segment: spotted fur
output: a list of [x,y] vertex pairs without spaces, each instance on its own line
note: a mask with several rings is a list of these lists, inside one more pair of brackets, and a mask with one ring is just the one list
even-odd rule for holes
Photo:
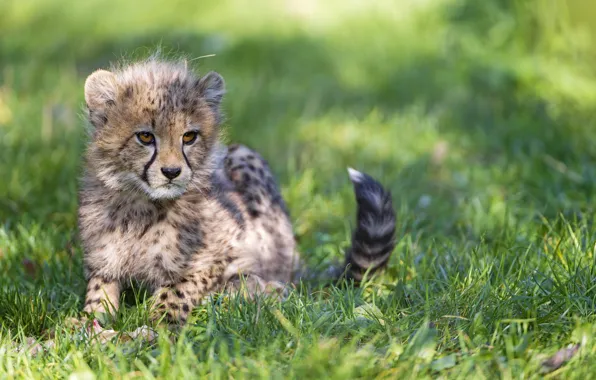
[[[153,59],[110,71],[99,70],[88,77],[85,84],[85,97],[92,134],[85,158],[85,171],[79,196],[79,228],[84,248],[85,275],[88,281],[84,312],[113,312],[117,310],[122,286],[131,281],[143,282],[154,291],[155,315],[166,314],[170,320],[184,323],[193,307],[208,294],[225,289],[248,289],[250,295],[262,291],[279,290],[296,278],[299,262],[288,211],[267,163],[258,153],[239,145],[225,146],[220,143],[221,100],[225,90],[223,77],[214,72],[199,78],[183,64]],[[385,265],[394,246],[395,219],[389,194],[371,178],[359,172],[351,171],[358,203],[358,225],[354,233],[353,246],[345,259],[352,277],[359,280],[366,269],[377,270]]]

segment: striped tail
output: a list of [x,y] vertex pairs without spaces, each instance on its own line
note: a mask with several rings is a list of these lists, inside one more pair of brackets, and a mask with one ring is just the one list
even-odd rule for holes
[[348,168],[350,178],[354,186],[354,190],[357,203],[357,225],[352,237],[352,245],[345,255],[346,276],[353,279],[357,282],[361,281],[368,270],[369,275],[386,266],[396,243],[396,216],[392,204],[391,194],[371,177],[352,168]]

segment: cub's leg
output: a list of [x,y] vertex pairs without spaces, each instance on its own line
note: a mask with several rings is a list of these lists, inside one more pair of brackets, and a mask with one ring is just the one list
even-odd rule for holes
[[249,298],[253,298],[255,295],[260,294],[284,296],[285,294],[285,287],[283,283],[275,281],[267,281],[256,275],[236,275],[227,281],[225,289],[228,293],[234,293],[239,292]]
[[107,312],[113,315],[118,310],[119,304],[119,299],[121,291],[121,285],[119,281],[113,280],[107,280],[97,276],[89,279],[86,292],[86,299],[83,311],[87,313],[105,313]]
[[185,324],[191,311],[200,301],[204,296],[218,289],[223,285],[222,281],[223,267],[210,267],[190,274],[181,281],[170,287],[164,287],[157,290],[154,295],[155,298],[154,309],[152,313],[152,317],[155,321],[165,315],[167,322],[174,323]]

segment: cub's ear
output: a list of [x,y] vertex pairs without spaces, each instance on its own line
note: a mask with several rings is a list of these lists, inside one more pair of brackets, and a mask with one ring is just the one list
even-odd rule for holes
[[225,94],[225,84],[224,80],[222,76],[216,72],[213,71],[206,74],[206,75],[199,79],[196,86],[200,94],[206,101],[216,114],[219,114],[219,107],[224,94]]
[[87,77],[84,88],[86,104],[89,110],[89,117],[92,124],[96,127],[100,127],[107,122],[106,109],[110,106],[114,104],[117,94],[117,85],[116,78],[113,73],[103,70],[98,70]]

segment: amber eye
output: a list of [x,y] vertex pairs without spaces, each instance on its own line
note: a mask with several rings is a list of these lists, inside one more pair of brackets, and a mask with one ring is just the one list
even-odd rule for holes
[[192,144],[196,139],[198,135],[199,134],[195,131],[188,131],[190,132],[186,132],[183,136],[183,143],[187,145]]
[[139,141],[140,142],[145,145],[151,145],[155,142],[155,138],[153,134],[149,132],[138,132],[137,134],[137,138]]

